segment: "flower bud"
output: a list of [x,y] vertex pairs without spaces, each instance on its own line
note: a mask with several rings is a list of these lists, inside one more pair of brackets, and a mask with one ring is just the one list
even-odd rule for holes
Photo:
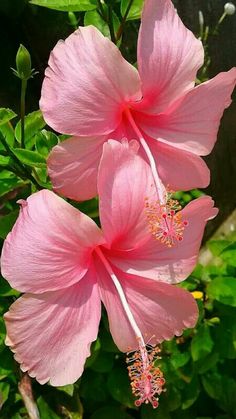
[[233,15],[235,13],[236,9],[236,8],[234,4],[230,2],[226,3],[224,6],[224,10],[225,14],[229,15]]
[[199,10],[198,14],[199,12],[199,23],[200,27],[203,27],[204,25],[204,18],[203,14],[201,10]]
[[27,49],[21,44],[17,52],[16,59],[17,76],[21,79],[23,80],[27,80],[31,77],[32,73],[31,68],[31,58],[29,53]]
[[78,22],[78,21],[74,12],[68,12],[68,16],[70,25],[76,28],[77,28]]

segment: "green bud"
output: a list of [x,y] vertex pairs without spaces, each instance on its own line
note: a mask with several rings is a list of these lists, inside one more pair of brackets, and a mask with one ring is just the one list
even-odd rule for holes
[[16,59],[16,66],[17,70],[16,72],[18,77],[23,80],[27,80],[32,76],[31,63],[31,58],[29,53],[27,49],[21,44],[17,52]]
[[220,322],[220,318],[218,317],[214,317],[210,319],[209,318],[208,323],[212,325],[217,324],[221,323]]
[[68,16],[70,25],[76,28],[77,28],[78,22],[78,21],[74,12],[68,12]]

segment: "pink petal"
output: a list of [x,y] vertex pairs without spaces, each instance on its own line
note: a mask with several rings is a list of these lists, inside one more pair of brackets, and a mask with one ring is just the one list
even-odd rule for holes
[[[198,315],[198,311],[196,303],[190,293],[173,285],[163,283],[146,279],[139,276],[129,275],[115,269],[116,276],[121,284],[132,313],[139,328],[146,342],[154,344],[158,343],[166,339],[170,339],[175,335],[180,335],[185,327],[193,327],[196,323]],[[101,297],[108,313],[109,323],[111,333],[116,344],[121,351],[126,352],[137,348],[138,344],[134,331],[131,327],[115,287],[109,275],[97,265]]]
[[144,5],[138,43],[138,64],[140,76],[142,83],[142,90],[144,98],[143,102],[141,102],[140,107],[151,113],[155,113],[163,111],[169,103],[176,99],[186,91],[194,86],[197,70],[202,66],[204,58],[204,51],[201,43],[183,24],[177,14],[171,1],[169,0],[146,0]]
[[106,255],[112,263],[125,272],[168,283],[177,283],[187,278],[194,268],[196,264],[199,250],[204,230],[207,220],[214,218],[218,212],[217,208],[213,208],[214,203],[209,196],[204,196],[193,201],[182,210],[182,214],[183,220],[187,220],[189,224],[185,229],[183,235],[183,240],[177,243],[171,248],[157,240],[150,234],[150,238],[141,246],[128,252],[122,251],[107,251]]
[[93,137],[83,138],[73,137],[61,143],[53,148],[47,161],[48,167],[48,172],[52,182],[55,191],[65,196],[75,200],[81,201],[90,199],[97,195],[97,177],[98,167],[102,153],[102,145],[106,138],[107,137]]
[[113,131],[121,119],[122,105],[127,101],[141,99],[139,78],[137,70],[124,59],[118,49],[109,39],[105,37],[93,26],[87,27],[81,27],[64,41],[59,41],[50,55],[49,66],[46,70],[42,91],[40,106],[46,121],[51,127],[60,132],[80,136],[102,135]]
[[189,151],[197,155],[206,155],[210,153],[216,141],[221,117],[224,111],[231,103],[231,95],[236,83],[236,68],[232,68],[230,71],[218,74],[217,76],[193,89],[171,106],[169,110],[165,113],[155,117],[149,117],[144,115],[139,117],[139,124],[146,133],[152,137],[183,150]]
[[20,298],[10,307],[10,311],[4,315],[7,329],[7,343],[15,354],[16,361],[20,363],[22,371],[27,371],[31,377],[35,377],[40,384],[44,384],[50,380],[50,385],[59,386],[74,383],[82,374],[86,358],[90,355],[90,345],[97,337],[101,311],[100,299],[97,286],[91,273],[87,273],[85,277],[79,283],[64,290],[37,295],[27,294]]
[[141,242],[147,233],[147,227],[145,214],[145,197],[155,195],[155,190],[149,165],[137,154],[138,147],[138,143],[135,141],[120,143],[110,139],[104,146],[98,177],[98,186],[101,225],[108,244],[116,248],[129,249],[135,247]]
[[47,190],[43,190],[29,197],[27,201],[23,201],[21,211],[17,221],[4,243],[1,260],[2,274],[8,280],[12,287],[22,292],[42,293],[68,287],[79,281],[85,274],[90,264],[90,258],[94,247],[103,242],[101,230],[97,226],[90,218],[80,212],[53,193]]
[[164,184],[168,186],[170,189],[175,191],[180,190],[188,190],[196,188],[204,188],[208,186],[210,182],[210,172],[206,164],[201,157],[189,152],[187,152],[152,139],[148,139],[148,143],[156,162],[159,174]]

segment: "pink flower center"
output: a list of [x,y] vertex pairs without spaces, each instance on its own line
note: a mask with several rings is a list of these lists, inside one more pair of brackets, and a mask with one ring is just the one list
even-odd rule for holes
[[181,207],[177,201],[171,198],[167,199],[166,205],[162,205],[157,201],[153,203],[149,202],[148,198],[146,198],[145,206],[147,219],[150,231],[154,238],[169,247],[173,247],[177,243],[182,241],[185,228],[188,226],[188,221],[182,219]]

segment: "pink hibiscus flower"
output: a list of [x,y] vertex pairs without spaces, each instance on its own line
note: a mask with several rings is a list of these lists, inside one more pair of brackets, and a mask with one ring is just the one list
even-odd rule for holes
[[224,110],[231,102],[230,97],[236,81],[236,69],[221,73],[211,80],[194,88],[197,70],[203,65],[204,55],[202,43],[183,25],[170,0],[145,0],[138,42],[138,71],[123,58],[118,48],[94,27],[81,27],[64,41],[59,41],[50,55],[49,66],[46,70],[40,105],[46,122],[58,132],[69,134],[74,136],[53,149],[48,161],[49,174],[56,191],[73,199],[84,200],[91,198],[97,194],[97,173],[102,151],[102,144],[109,139],[120,140],[124,137],[139,140],[143,146],[140,150],[144,158],[152,162],[154,178],[158,172],[164,184],[175,190],[186,190],[198,187],[206,187],[209,183],[209,170],[201,157],[210,153],[216,140],[220,119]]
[[131,364],[129,368],[134,394],[138,397],[136,405],[149,401],[155,408],[164,383],[161,372],[153,364],[158,352],[156,344],[175,335],[180,335],[185,327],[194,327],[198,316],[197,306],[191,294],[175,285],[189,275],[195,264],[206,221],[215,216],[217,212],[210,197],[203,197],[193,201],[177,214],[174,210],[158,219],[157,198],[150,167],[137,153],[138,145],[136,141],[123,143],[111,140],[105,144],[98,175],[98,189],[100,197],[100,215],[102,230],[97,226],[94,221],[48,190],[37,192],[21,203],[21,211],[16,224],[4,243],[1,260],[2,272],[12,286],[25,294],[14,303],[5,315],[7,330],[7,343],[15,353],[15,359],[21,364],[21,368],[43,384],[50,380],[50,384],[58,386],[75,382],[82,373],[86,359],[90,354],[90,346],[97,336],[101,312],[101,300],[105,306],[108,314],[110,329],[114,340],[119,349],[124,352],[138,350],[130,359]]

